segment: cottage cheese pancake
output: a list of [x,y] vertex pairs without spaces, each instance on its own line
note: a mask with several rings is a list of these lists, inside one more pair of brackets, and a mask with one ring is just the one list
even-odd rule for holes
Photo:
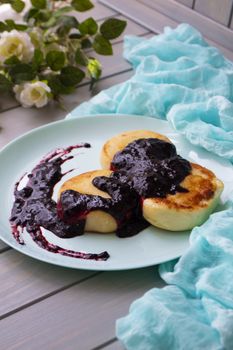
[[154,226],[168,230],[175,231],[181,231],[190,229],[201,224],[206,221],[217,205],[223,189],[223,183],[209,170],[197,164],[191,163],[192,169],[190,174],[179,184],[188,191],[186,192],[178,192],[174,194],[169,194],[164,198],[155,197],[153,198],[148,198],[143,201],[143,217]]
[[[134,164],[141,161],[141,166],[137,167],[142,170],[137,172],[138,176],[134,181],[134,185],[141,196],[142,210],[144,218],[154,226],[168,230],[175,231],[187,230],[202,224],[216,207],[223,189],[223,183],[209,170],[196,164],[190,163],[189,173],[186,168],[185,174],[182,179],[178,174],[177,181],[177,185],[173,183],[173,175],[175,170],[178,173],[185,164],[185,160],[176,155],[175,148],[166,137],[160,134],[153,133],[154,137],[161,140],[161,145],[150,150],[145,151],[145,157],[150,159],[154,157],[156,166],[155,168],[149,166],[146,171],[148,189],[144,192],[139,188],[144,185],[141,179],[145,174],[144,168],[145,161],[143,160],[142,152],[133,151],[127,152],[127,148],[131,146],[131,142],[122,149],[122,145],[134,138],[134,142],[142,140],[144,134],[146,139],[150,136],[150,132],[139,130],[138,131],[126,132],[116,136],[106,142],[102,150],[100,159],[104,159],[104,166],[108,166],[113,170],[122,170],[126,167],[129,172],[129,167],[134,170]],[[171,180],[170,193],[166,188]],[[168,149],[164,152],[165,146]],[[154,141],[150,138],[150,142]]]
[[[62,185],[60,190],[59,197],[60,197],[63,191],[71,190],[81,193],[79,194],[93,195],[98,196],[104,198],[110,198],[110,195],[106,192],[100,190],[93,185],[92,181],[95,177],[100,176],[104,176],[109,177],[112,172],[108,170],[97,170],[93,171],[87,172],[71,178]],[[84,231],[98,232],[103,233],[108,233],[115,232],[117,228],[117,223],[113,216],[102,210],[93,210],[86,214],[85,219],[85,224]]]

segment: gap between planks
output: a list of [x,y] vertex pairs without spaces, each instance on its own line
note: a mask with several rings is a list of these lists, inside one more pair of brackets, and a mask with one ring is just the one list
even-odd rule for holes
[[125,349],[120,341],[115,337],[113,338],[108,341],[107,341],[101,345],[93,348],[90,350],[123,350]]

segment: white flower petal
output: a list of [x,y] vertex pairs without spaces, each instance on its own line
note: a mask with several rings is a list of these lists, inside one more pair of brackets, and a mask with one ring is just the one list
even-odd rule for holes
[[27,33],[18,31],[17,30],[13,30],[9,32],[6,31],[0,34],[0,62],[2,63],[7,59],[14,55],[24,62],[30,62],[33,56],[34,52],[34,47],[31,41],[30,37]]
[[44,95],[43,98],[42,98],[35,103],[36,107],[38,108],[45,107],[43,106],[47,105],[48,101],[48,99],[47,95]]
[[24,107],[31,107],[35,105],[38,109],[44,106],[49,102],[49,98],[48,94],[52,91],[46,83],[39,81],[35,81],[37,82],[29,83],[25,83],[20,85],[16,85],[14,88],[14,92],[16,93],[16,98],[23,106]]

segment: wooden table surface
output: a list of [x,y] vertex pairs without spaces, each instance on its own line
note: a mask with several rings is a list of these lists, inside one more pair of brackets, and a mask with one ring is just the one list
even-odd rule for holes
[[[1,264],[0,275],[0,316],[1,320],[0,335],[0,349],[5,350],[17,349],[28,350],[46,349],[67,350],[95,350],[99,349],[112,350],[123,349],[122,345],[115,339],[115,320],[127,314],[131,302],[153,287],[161,287],[163,284],[155,267],[119,272],[97,272],[67,269],[47,264],[28,257],[15,251],[0,241],[0,260]],[[152,7],[146,1],[126,0],[100,0],[88,14],[101,21],[108,17],[126,18],[128,22],[126,33],[148,37],[162,31],[164,26],[168,25],[174,27],[181,21],[183,17],[173,19]],[[68,112],[60,109],[55,105],[50,105],[41,109],[25,109],[19,106],[16,101],[0,97],[0,148],[16,137],[36,127],[55,121],[63,119]],[[102,77],[95,89],[94,94],[115,84],[127,80],[133,73],[131,67],[122,57],[123,35],[114,41],[114,56],[100,58],[104,68]],[[69,111],[84,101],[90,99],[89,83],[85,82],[71,95],[65,97],[64,101]],[[204,34],[211,43],[217,46],[228,58],[233,59],[233,54],[229,47],[218,40],[213,43],[213,36],[208,36],[208,31],[204,28]],[[190,11],[183,6],[181,11]],[[216,38],[220,35],[218,26]]]

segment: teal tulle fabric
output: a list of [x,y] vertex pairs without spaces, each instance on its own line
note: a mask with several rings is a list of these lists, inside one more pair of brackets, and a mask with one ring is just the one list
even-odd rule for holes
[[[164,34],[147,39],[129,36],[125,38],[124,57],[131,63],[135,70],[133,77],[127,81],[102,92],[92,99],[76,108],[68,117],[73,118],[84,115],[113,113],[145,115],[168,120],[175,129],[186,137],[190,142],[233,162],[233,63],[228,60],[215,48],[208,45],[197,30],[186,24],[181,24],[175,29],[165,28]],[[117,322],[116,330],[117,336],[128,350],[233,350],[233,191],[224,210],[213,214],[202,226],[194,228],[190,237],[190,249],[177,261],[171,261],[160,266],[160,275],[169,285],[161,289],[152,289],[131,305],[129,314]]]

